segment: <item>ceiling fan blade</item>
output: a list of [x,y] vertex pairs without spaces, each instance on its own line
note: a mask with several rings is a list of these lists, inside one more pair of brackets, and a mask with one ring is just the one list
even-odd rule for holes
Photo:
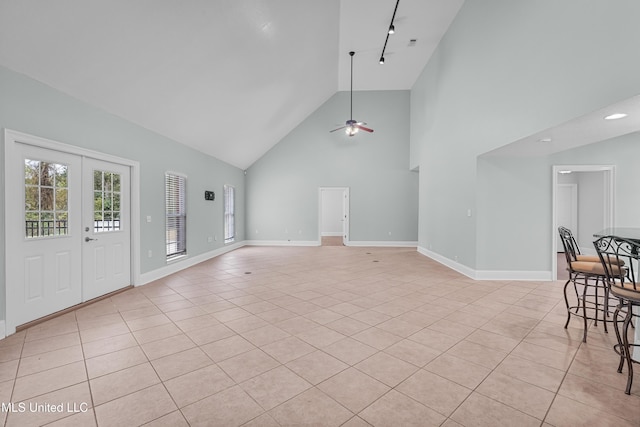
[[333,132],[344,129],[348,126],[342,126],[340,127],[339,127],[330,131],[330,133]]
[[372,133],[374,130],[370,128],[362,126],[363,125],[355,124],[354,126],[364,131]]

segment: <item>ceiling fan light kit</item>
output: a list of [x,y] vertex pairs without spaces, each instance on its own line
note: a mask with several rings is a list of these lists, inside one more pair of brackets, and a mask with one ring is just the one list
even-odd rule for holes
[[345,129],[345,133],[350,137],[354,136],[360,130],[372,133],[373,129],[363,126],[367,123],[357,121],[353,119],[353,58],[355,54],[354,51],[350,51],[349,54],[351,58],[351,70],[350,93],[350,119],[346,121],[345,126],[334,129],[329,132],[334,132],[338,130]]

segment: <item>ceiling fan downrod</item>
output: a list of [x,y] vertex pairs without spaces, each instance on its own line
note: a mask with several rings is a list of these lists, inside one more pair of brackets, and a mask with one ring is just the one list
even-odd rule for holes
[[351,63],[350,84],[350,120],[353,120],[353,57],[355,54],[354,50],[349,52]]

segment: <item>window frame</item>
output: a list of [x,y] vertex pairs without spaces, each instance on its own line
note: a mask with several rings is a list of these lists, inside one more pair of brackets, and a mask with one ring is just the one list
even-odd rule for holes
[[[187,255],[187,176],[176,172],[165,172],[165,253],[167,262],[183,257]],[[171,232],[175,232],[175,239],[171,239],[169,236]],[[174,213],[170,213],[170,210],[178,210]],[[175,185],[170,189],[169,184]],[[173,200],[168,200],[171,195]],[[178,193],[172,195],[171,192]]]
[[226,183],[223,187],[223,241],[225,245],[230,244],[235,242],[235,234],[236,230],[235,223],[235,187]]

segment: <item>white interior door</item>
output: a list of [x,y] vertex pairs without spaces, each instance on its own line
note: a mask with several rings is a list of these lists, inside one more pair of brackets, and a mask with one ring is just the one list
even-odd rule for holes
[[74,305],[82,301],[81,276],[81,179],[82,157],[19,143],[15,143],[7,153],[6,168],[6,250],[7,258],[6,271],[7,275],[6,288],[6,329],[10,333],[19,325]]
[[130,167],[91,158],[85,158],[83,162],[83,226],[82,241],[83,273],[83,300],[86,301],[127,286],[131,284],[130,262]]

